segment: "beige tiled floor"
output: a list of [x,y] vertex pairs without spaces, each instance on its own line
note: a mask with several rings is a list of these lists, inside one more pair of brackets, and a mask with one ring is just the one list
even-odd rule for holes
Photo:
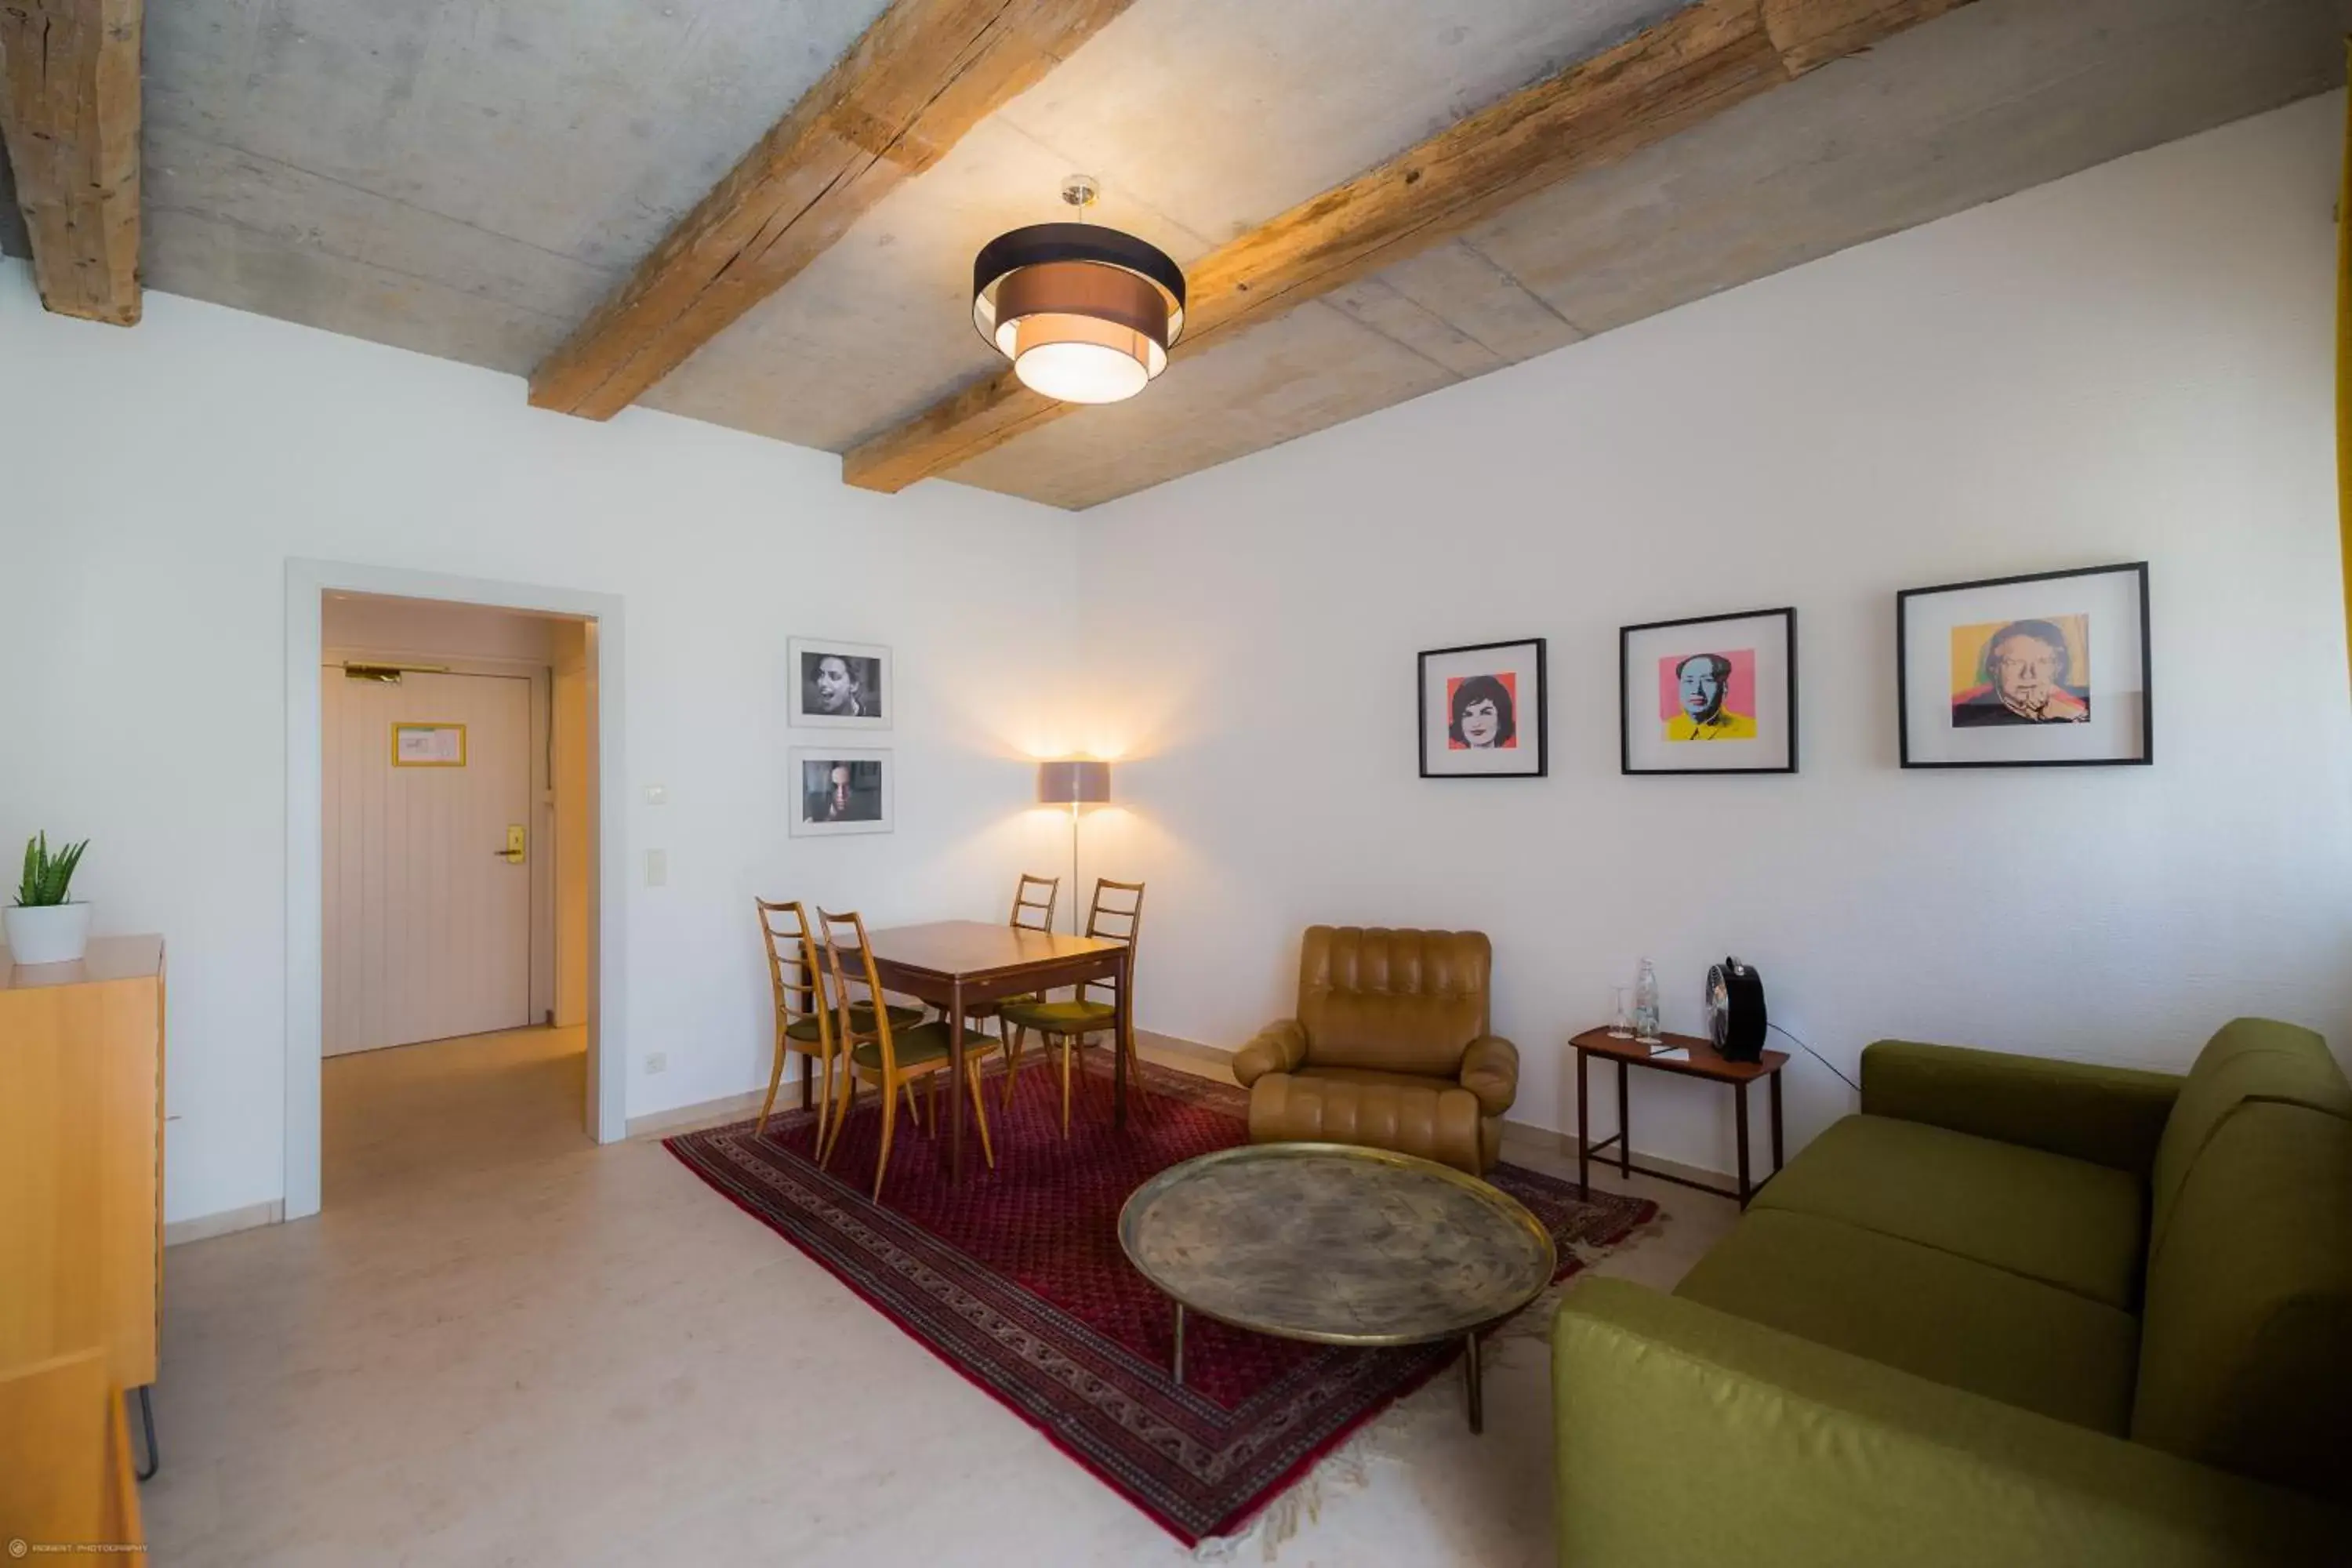
[[[652,1141],[595,1148],[580,1131],[581,1042],[576,1033],[526,1031],[338,1058],[325,1070],[325,1211],[314,1219],[175,1247],[168,1254],[163,1368],[155,1396],[164,1468],[144,1494],[158,1563],[182,1568],[310,1564],[673,1563],[716,1561],[887,1568],[898,1563],[1150,1564],[1187,1559],[1173,1540],[760,1225],[707,1190]],[[1234,1555],[1305,1565],[1550,1564],[1547,1353],[1540,1337],[1517,1336],[1490,1350],[1487,1433],[1474,1438],[1460,1419],[1458,1383],[1443,1378],[1371,1426]],[[1729,1203],[1635,1179],[1673,1217],[1598,1269],[1667,1286],[1729,1225]],[[1514,1146],[1513,1159],[1558,1170],[1557,1155]]]

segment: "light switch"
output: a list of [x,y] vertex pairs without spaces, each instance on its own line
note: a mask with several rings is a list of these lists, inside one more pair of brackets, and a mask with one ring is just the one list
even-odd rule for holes
[[647,886],[661,887],[667,884],[668,868],[667,851],[660,848],[647,851],[646,877]]
[[656,784],[646,786],[645,791],[646,803],[649,805],[656,806],[666,805],[667,797],[666,785]]

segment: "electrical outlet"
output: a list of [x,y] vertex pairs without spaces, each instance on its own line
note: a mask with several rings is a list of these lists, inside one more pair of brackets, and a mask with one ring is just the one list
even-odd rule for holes
[[667,1070],[667,1059],[666,1052],[653,1052],[645,1057],[645,1071],[649,1076],[662,1074]]

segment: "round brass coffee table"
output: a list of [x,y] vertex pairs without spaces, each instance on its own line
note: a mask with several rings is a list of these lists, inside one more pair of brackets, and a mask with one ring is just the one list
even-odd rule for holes
[[1175,1304],[1174,1380],[1183,1384],[1186,1314],[1193,1312],[1252,1332],[1334,1345],[1381,1348],[1462,1338],[1470,1427],[1484,1429],[1477,1333],[1524,1308],[1548,1287],[1558,1266],[1553,1238],[1523,1205],[1490,1184],[1445,1165],[1381,1150],[1339,1144],[1297,1142],[1249,1145],[1203,1155],[1159,1173],[1130,1196],[1120,1215],[1119,1237],[1129,1259]]

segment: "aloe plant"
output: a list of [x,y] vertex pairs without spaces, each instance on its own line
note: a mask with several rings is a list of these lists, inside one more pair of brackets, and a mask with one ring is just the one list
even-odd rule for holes
[[66,846],[54,855],[50,854],[45,831],[27,842],[16,903],[24,908],[65,905],[71,879],[89,841]]

